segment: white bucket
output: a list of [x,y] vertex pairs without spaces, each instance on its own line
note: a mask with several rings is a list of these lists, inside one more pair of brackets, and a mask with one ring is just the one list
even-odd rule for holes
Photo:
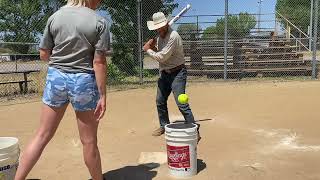
[[169,174],[176,178],[188,178],[193,176],[197,174],[197,139],[198,141],[197,125],[195,124],[173,123],[175,124],[169,124],[165,126],[165,136],[167,144],[167,150],[168,162]]
[[18,167],[19,157],[20,152],[18,143],[18,139],[13,137],[0,137],[0,180],[14,180],[15,175],[17,167]]

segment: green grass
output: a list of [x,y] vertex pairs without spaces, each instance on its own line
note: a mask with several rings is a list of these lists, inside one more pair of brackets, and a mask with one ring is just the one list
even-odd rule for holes
[[0,48],[0,54],[13,53],[15,52],[11,50],[12,49],[6,48]]

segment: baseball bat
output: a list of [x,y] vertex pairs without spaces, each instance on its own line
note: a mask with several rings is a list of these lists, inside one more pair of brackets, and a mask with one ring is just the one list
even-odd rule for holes
[[174,23],[179,19],[183,16],[182,15],[186,13],[191,7],[190,3],[189,5],[188,3],[187,6],[180,11],[173,19],[172,18],[168,24],[170,25],[170,26]]

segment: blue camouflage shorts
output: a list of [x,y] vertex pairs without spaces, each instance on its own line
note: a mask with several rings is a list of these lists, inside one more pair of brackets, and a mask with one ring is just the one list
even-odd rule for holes
[[99,99],[99,95],[97,86],[95,76],[94,74],[84,73],[65,73],[55,68],[49,67],[48,70],[46,83],[43,95],[42,101],[49,106],[56,107],[60,107],[67,103],[71,103],[75,111],[86,111],[95,109]]

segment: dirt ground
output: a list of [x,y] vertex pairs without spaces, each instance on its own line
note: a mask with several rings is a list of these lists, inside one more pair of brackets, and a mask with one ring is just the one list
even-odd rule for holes
[[[287,180],[320,180],[320,133],[319,129],[320,125],[320,99],[319,95],[320,87],[320,81],[289,82],[244,82],[222,83],[201,83],[189,84],[187,91],[190,97],[190,104],[196,118],[201,125],[202,139],[198,146],[199,173],[191,179],[198,180]],[[164,136],[158,137],[152,137],[151,132],[158,124],[155,103],[155,87],[114,92],[108,93],[108,105],[106,117],[101,122],[99,129],[99,145],[102,158],[103,171],[107,180],[170,180],[167,167],[165,163],[155,168],[139,165],[138,160],[142,152],[166,152]],[[78,138],[76,123],[72,109],[69,107],[55,136],[45,150],[40,160],[27,178],[33,179],[50,180],[84,180],[90,178],[82,158],[82,148]],[[18,104],[6,106],[0,106],[0,136],[14,136],[19,138],[22,150],[34,133],[38,125],[41,101],[22,104]],[[180,120],[181,116],[171,95],[169,102],[169,106],[171,121]]]

